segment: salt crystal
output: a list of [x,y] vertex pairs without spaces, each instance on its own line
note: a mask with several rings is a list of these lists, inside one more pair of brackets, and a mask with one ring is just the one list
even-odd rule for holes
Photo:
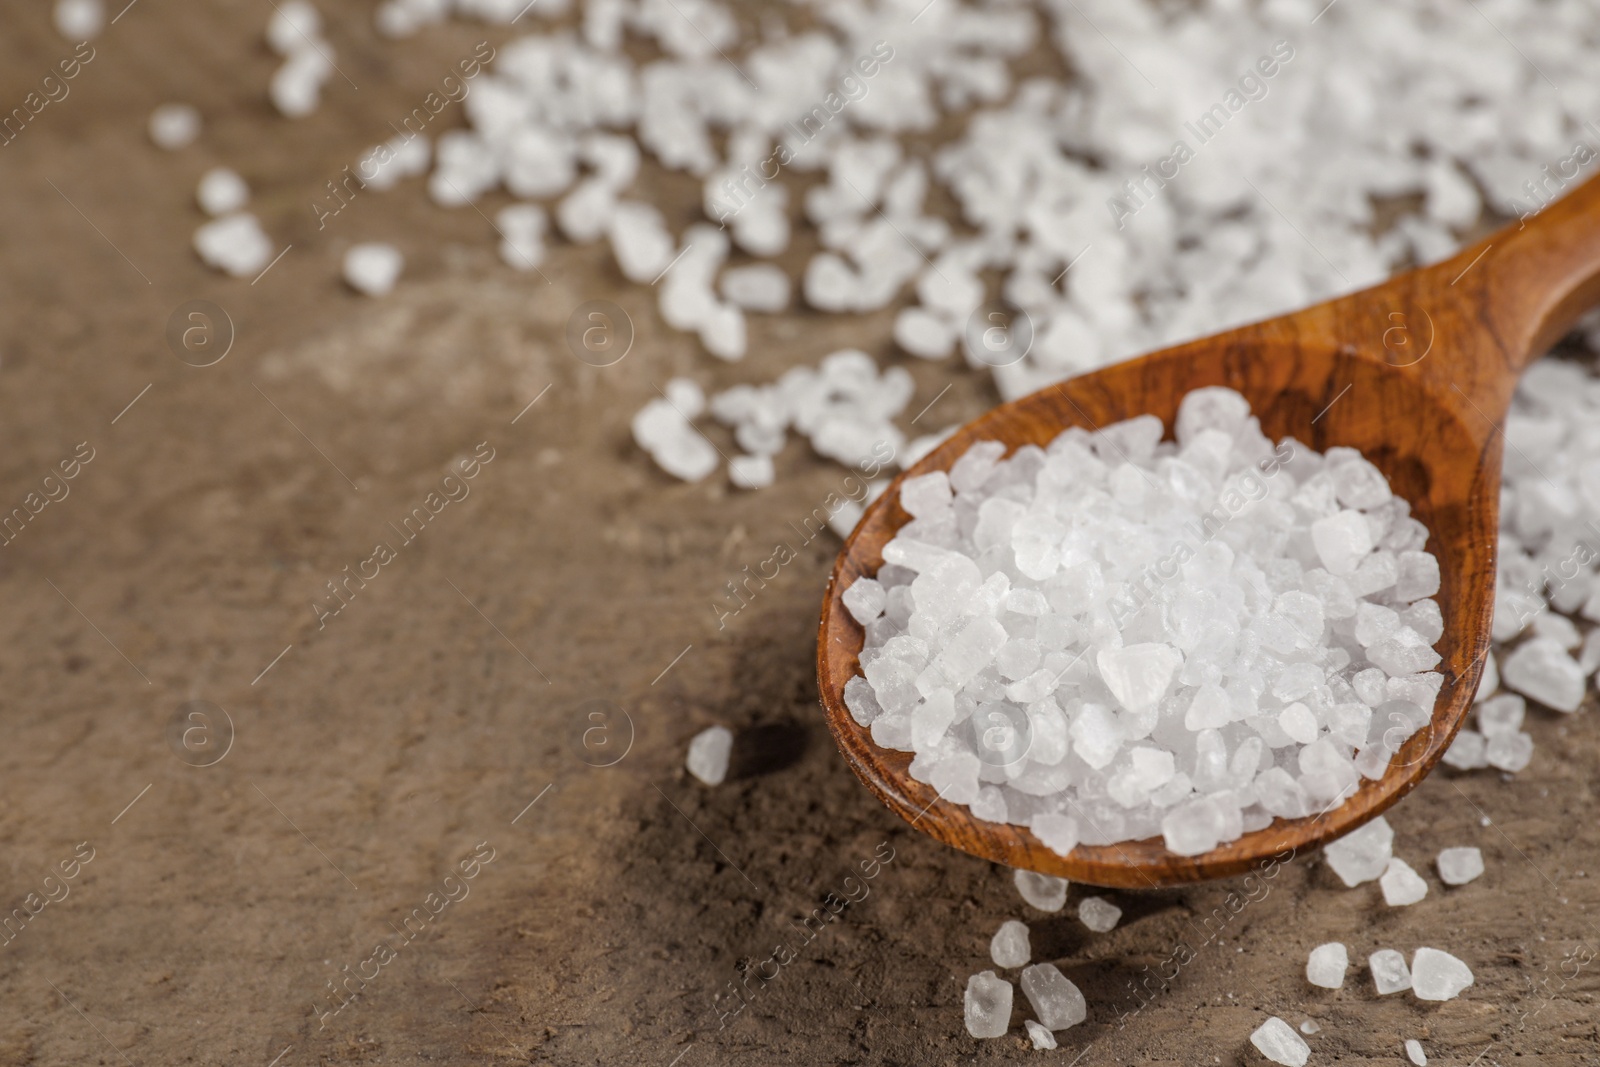
[[1116,926],[1122,914],[1122,909],[1101,897],[1087,897],[1080,901],[1078,912],[1080,920],[1091,930],[1098,933],[1107,933]]
[[945,359],[953,352],[958,332],[945,320],[919,307],[911,307],[901,311],[895,320],[893,334],[896,344],[911,355],[930,360]]
[[243,179],[234,171],[225,167],[215,167],[203,174],[197,187],[196,198],[203,211],[214,217],[228,214],[242,209],[249,201],[249,189]]
[[1505,693],[1478,703],[1475,710],[1480,733],[1489,738],[1517,732],[1521,727],[1525,718],[1526,704],[1524,698],[1515,694]]
[[378,242],[353,244],[346,252],[343,262],[343,276],[348,285],[365,295],[375,297],[385,295],[393,289],[399,277],[404,261],[402,253],[392,245]]
[[1315,741],[1319,734],[1319,727],[1315,716],[1305,704],[1297,702],[1288,706],[1279,714],[1278,721],[1279,726],[1290,739],[1301,744],[1309,744]]
[[1524,642],[1511,652],[1501,667],[1501,676],[1503,684],[1553,709],[1566,712],[1576,711],[1582,700],[1585,688],[1585,677],[1577,663],[1557,641],[1547,637],[1534,637]]
[[1525,769],[1531,760],[1534,746],[1531,735],[1520,731],[1495,736],[1487,739],[1484,755],[1485,764],[1507,772],[1514,773]]
[[1445,884],[1453,886],[1462,885],[1473,881],[1485,871],[1481,851],[1475,847],[1451,847],[1441,850],[1437,857],[1436,862],[1440,878]]
[[1026,924],[1016,920],[1008,920],[1002,924],[991,940],[990,947],[991,958],[996,965],[1003,968],[1015,968],[1025,966],[1030,960],[1029,932]]
[[1308,958],[1306,969],[1307,980],[1313,985],[1330,989],[1342,988],[1348,966],[1348,953],[1345,945],[1341,943],[1326,943],[1312,950]]
[[1160,822],[1164,841],[1168,850],[1178,855],[1197,856],[1216,848],[1225,837],[1227,828],[1225,815],[1211,799],[1202,797],[1175,805]]
[[1409,1061],[1417,1067],[1426,1067],[1428,1060],[1421,1044],[1417,1039],[1406,1039],[1404,1046]]
[[1018,868],[1014,872],[1014,883],[1019,893],[1028,904],[1038,910],[1046,912],[1059,912],[1065,904],[1069,883],[1065,879]]
[[1412,988],[1412,977],[1404,956],[1394,949],[1381,949],[1369,955],[1369,965],[1374,981],[1376,990],[1379,995],[1386,995]]
[[1392,855],[1394,833],[1382,815],[1324,847],[1323,854],[1328,865],[1347,887],[1353,887],[1380,877],[1387,868]]
[[1043,1028],[1049,1031],[1058,1031],[1068,1029],[1083,1022],[1087,1016],[1086,1000],[1077,986],[1063,975],[1054,964],[1044,963],[1026,967],[1022,972],[1020,980],[1024,994]]
[[1011,983],[998,977],[991,971],[984,971],[969,978],[964,997],[964,1012],[967,1031],[973,1038],[990,1039],[1004,1036],[1008,1030],[1014,992]]
[[1462,729],[1457,734],[1441,759],[1447,765],[1460,770],[1472,770],[1487,766],[1486,751],[1486,740],[1483,735],[1475,731]]
[[704,730],[695,736],[689,744],[685,765],[689,772],[705,784],[711,786],[720,785],[726,778],[733,741],[733,733],[725,726],[715,725]]
[[269,19],[266,35],[269,46],[281,56],[289,56],[309,47],[321,34],[321,20],[318,11],[308,0],[284,0],[281,4],[275,3],[273,15]]
[[871,578],[858,578],[846,590],[841,599],[845,607],[856,621],[864,626],[880,616],[886,603],[886,592],[879,582]]
[[635,283],[649,283],[655,281],[674,259],[673,240],[658,209],[646,203],[627,201],[618,203],[612,213],[608,229],[613,253],[624,276]]
[[759,263],[728,269],[721,278],[721,289],[725,298],[735,305],[746,310],[767,313],[781,312],[787,308],[790,298],[790,285],[788,276],[776,265]]
[[1307,1019],[1301,1023],[1299,1028],[1301,1033],[1308,1035],[1313,1035],[1321,1031],[1321,1026],[1313,1020]]
[[738,488],[751,489],[762,488],[772,485],[775,479],[775,468],[771,455],[757,454],[755,455],[736,455],[729,460],[729,473],[731,483]]
[[1159,643],[1143,643],[1097,652],[1096,661],[1101,676],[1116,699],[1128,711],[1139,712],[1154,706],[1165,693],[1173,675],[1182,662],[1182,654],[1170,645]]
[[1275,1063],[1291,1067],[1304,1067],[1310,1055],[1310,1046],[1280,1017],[1273,1016],[1251,1034],[1251,1043],[1263,1056]]
[[272,244],[253,215],[240,213],[216,219],[203,225],[196,231],[193,241],[196,252],[206,264],[236,277],[254,276],[267,266],[272,256]]
[[153,143],[166,151],[177,151],[193,143],[199,136],[202,124],[199,112],[190,105],[178,103],[167,103],[159,106],[152,111],[148,121],[148,133]]
[[1405,906],[1416,903],[1427,895],[1427,884],[1415,870],[1398,857],[1392,857],[1379,880],[1385,903],[1391,906]]
[[1360,561],[1371,551],[1373,546],[1369,528],[1363,515],[1358,511],[1344,510],[1313,523],[1311,527],[1311,540],[1320,560],[1329,573],[1339,577],[1354,573]]
[[1474,983],[1474,976],[1466,964],[1449,953],[1427,947],[1416,949],[1411,962],[1411,987],[1418,999],[1428,1001],[1444,1001],[1453,999]]
[[1052,1032],[1033,1019],[1025,1020],[1025,1027],[1034,1049],[1038,1050],[1053,1049],[1059,1047]]
[[1047,848],[1059,855],[1066,856],[1077,846],[1081,839],[1078,824],[1072,817],[1056,813],[1042,813],[1033,816],[1029,827]]
[[69,41],[83,42],[97,36],[104,27],[104,8],[100,0],[57,0],[53,12],[53,21],[58,32]]

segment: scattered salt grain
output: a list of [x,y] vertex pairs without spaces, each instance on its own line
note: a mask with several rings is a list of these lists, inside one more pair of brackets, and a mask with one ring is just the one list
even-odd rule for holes
[[1481,851],[1475,847],[1452,847],[1441,850],[1436,859],[1437,868],[1441,879],[1446,885],[1456,886],[1468,883],[1474,880],[1484,872],[1484,865]]
[[387,243],[370,242],[351,245],[343,258],[343,278],[356,291],[372,297],[380,297],[392,291],[403,268],[404,258],[399,249]]
[[1021,967],[1027,964],[1030,958],[1029,931],[1025,924],[1017,920],[1008,920],[1002,924],[991,939],[990,950],[992,960],[997,966],[1008,969]]
[[57,0],[53,12],[53,21],[58,32],[69,41],[82,42],[96,37],[104,27],[104,7],[100,0]]
[[201,226],[194,235],[193,242],[196,252],[207,265],[236,277],[256,276],[271,261],[273,245],[252,214],[239,213],[216,219]]
[[1548,637],[1533,637],[1520,645],[1509,654],[1501,668],[1502,684],[1557,711],[1575,712],[1582,700],[1585,688],[1584,673],[1558,641]]
[[1415,950],[1411,965],[1411,985],[1416,998],[1427,1001],[1444,1001],[1453,999],[1474,983],[1474,976],[1466,964],[1449,953],[1426,947]]
[[763,313],[777,313],[786,309],[790,301],[790,284],[788,276],[776,265],[759,263],[728,269],[722,276],[720,285],[723,296],[733,304],[745,310]]
[[1534,747],[1531,735],[1519,731],[1495,736],[1487,739],[1485,747],[1484,758],[1487,765],[1509,773],[1515,773],[1524,769],[1531,761]]
[[1091,930],[1098,933],[1107,933],[1116,926],[1122,914],[1122,909],[1101,897],[1085,897],[1079,904],[1078,915],[1083,924]]
[[964,1002],[965,1023],[969,1034],[976,1039],[989,1039],[1003,1037],[1008,1030],[1014,993],[1011,983],[997,976],[991,971],[984,971],[970,977],[966,987]]
[[1327,943],[1314,948],[1309,955],[1306,968],[1307,980],[1313,985],[1324,988],[1333,989],[1342,988],[1348,966],[1348,951],[1343,943]]
[[202,124],[199,112],[190,105],[178,103],[167,103],[159,106],[153,110],[148,121],[148,134],[156,146],[168,151],[177,151],[193,143],[199,136]]
[[1301,1033],[1309,1036],[1320,1032],[1322,1028],[1318,1023],[1310,1019],[1306,1019],[1300,1024],[1299,1029]]
[[1035,1050],[1053,1049],[1059,1047],[1052,1032],[1033,1019],[1025,1020],[1025,1028]]
[[703,730],[692,739],[688,747],[685,764],[687,770],[704,784],[711,786],[720,785],[726,778],[733,741],[733,734],[727,727],[716,725]]
[[203,174],[197,186],[196,200],[205,213],[214,217],[225,215],[241,210],[249,201],[249,189],[243,178],[230,168],[216,166]]
[[1428,1060],[1420,1042],[1415,1039],[1407,1039],[1404,1043],[1404,1047],[1410,1062],[1418,1067],[1426,1067]]
[[1391,906],[1406,906],[1416,903],[1424,898],[1428,891],[1426,882],[1410,865],[1398,857],[1392,857],[1379,881],[1385,903]]
[[1377,993],[1381,995],[1386,995],[1412,988],[1412,977],[1404,956],[1394,949],[1381,949],[1369,955],[1369,965]]
[[1087,1016],[1086,1000],[1076,984],[1065,977],[1054,964],[1044,963],[1025,967],[1020,978],[1023,991],[1040,1023],[1051,1032],[1070,1028],[1084,1021]]
[[730,482],[736,487],[746,489],[756,489],[770,486],[775,481],[775,469],[772,456],[763,454],[737,455],[730,458],[729,463]]
[[1065,905],[1069,884],[1065,879],[1018,868],[1013,874],[1014,885],[1027,904],[1038,910],[1046,912],[1059,912]]
[[1379,816],[1370,822],[1326,846],[1323,851],[1324,857],[1329,866],[1347,887],[1353,887],[1380,877],[1388,867],[1392,855],[1393,831],[1383,816]]
[[1280,1017],[1272,1016],[1251,1035],[1251,1043],[1265,1057],[1275,1063],[1291,1067],[1304,1067],[1310,1055],[1310,1046]]

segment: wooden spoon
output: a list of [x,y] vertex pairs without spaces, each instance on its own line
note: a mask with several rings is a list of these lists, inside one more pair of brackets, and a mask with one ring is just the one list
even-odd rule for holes
[[[1600,184],[1598,177],[1521,224],[1509,226],[1442,263],[1396,276],[1381,285],[1284,316],[1156,352],[1060,383],[987,412],[902,474],[870,507],[842,548],[827,589],[819,628],[818,683],[830,730],[855,772],[884,803],[927,834],[983,859],[1102,886],[1158,887],[1228,876],[1317,847],[1367,822],[1408,793],[1438,761],[1460,727],[1475,694],[1490,641],[1504,420],[1519,374],[1600,298]],[[1333,445],[1353,446],[1377,466],[1431,532],[1428,547],[1440,560],[1444,636],[1437,645],[1445,680],[1430,722],[1397,752],[1382,780],[1363,782],[1345,803],[1316,817],[1281,820],[1194,858],[1169,853],[1160,837],[1106,846],[1079,846],[1064,858],[1048,849],[1025,827],[985,822],[908,775],[911,754],[879,748],[851,716],[841,696],[846,682],[858,673],[864,633],[841,604],[841,593],[859,577],[877,573],[885,544],[910,517],[897,503],[902,479],[948,468],[976,441],[1045,445],[1068,426],[1099,427],[1140,414],[1155,414],[1171,429],[1180,400],[1195,387],[1225,385],[1245,395],[1270,439],[1292,436],[1322,452]]]

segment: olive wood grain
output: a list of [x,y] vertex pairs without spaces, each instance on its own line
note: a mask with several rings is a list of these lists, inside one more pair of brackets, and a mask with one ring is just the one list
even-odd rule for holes
[[[819,631],[817,675],[829,729],[857,776],[889,807],[938,840],[984,859],[1102,886],[1149,888],[1235,875],[1277,857],[1318,847],[1377,816],[1417,785],[1448,747],[1469,709],[1489,646],[1494,587],[1503,422],[1519,373],[1600,298],[1600,179],[1591,180],[1535,217],[1507,227],[1442,263],[1396,276],[1381,285],[1293,313],[1177,346],[1083,375],[996,408],[964,427],[898,478],[866,512],[839,555],[825,594]],[[1024,444],[1044,445],[1070,425],[1093,429],[1140,414],[1155,414],[1171,428],[1179,402],[1190,390],[1216,384],[1241,391],[1273,440],[1290,436],[1321,451],[1337,444],[1357,448],[1379,468],[1431,532],[1428,546],[1441,563],[1443,685],[1430,724],[1401,747],[1381,781],[1366,781],[1344,804],[1315,817],[1280,820],[1196,858],[1173,855],[1159,837],[1109,846],[1080,846],[1065,858],[1049,850],[1025,827],[984,822],[907,775],[910,754],[880,749],[850,715],[842,699],[844,684],[858,672],[864,631],[841,605],[841,593],[858,577],[877,573],[885,544],[910,517],[897,504],[900,480],[949,467],[977,440],[999,440],[1011,451]]]

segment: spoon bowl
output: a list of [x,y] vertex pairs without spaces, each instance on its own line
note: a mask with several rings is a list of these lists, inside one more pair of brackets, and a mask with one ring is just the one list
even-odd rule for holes
[[[1152,888],[1230,876],[1321,846],[1377,816],[1418,784],[1446,751],[1472,704],[1490,642],[1504,417],[1519,373],[1600,296],[1600,180],[1594,180],[1518,228],[1507,228],[1441,264],[1396,276],[1382,285],[1291,314],[1157,352],[1063,382],[994,409],[962,428],[897,478],[866,512],[838,556],[824,599],[818,642],[819,689],[831,733],[854,771],[879,799],[923,832],[981,858],[1104,887]],[[1144,413],[1160,417],[1170,432],[1183,396],[1204,386],[1227,386],[1244,395],[1269,439],[1292,438],[1321,452],[1335,445],[1356,448],[1381,471],[1429,531],[1428,549],[1439,559],[1444,636],[1436,645],[1444,681],[1429,722],[1398,750],[1381,780],[1366,780],[1340,805],[1312,817],[1282,819],[1196,857],[1172,854],[1159,837],[1107,845],[1080,845],[1065,857],[1048,849],[1024,826],[986,822],[908,775],[912,754],[878,747],[843,704],[844,685],[858,673],[865,631],[842,606],[841,595],[857,578],[877,574],[884,546],[911,517],[898,504],[901,481],[949,467],[977,441],[1001,441],[1009,453],[1026,444],[1044,446],[1070,426],[1091,430]]]

